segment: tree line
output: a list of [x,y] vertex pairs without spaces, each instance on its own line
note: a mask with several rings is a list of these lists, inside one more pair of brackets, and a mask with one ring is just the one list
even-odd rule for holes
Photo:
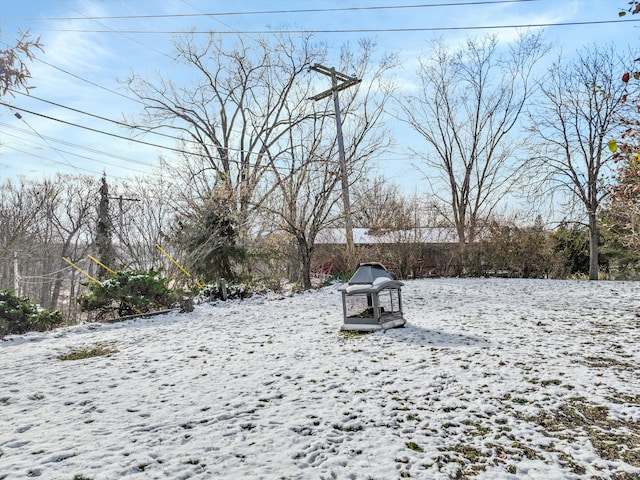
[[[186,287],[194,285],[156,246],[160,244],[185,266],[191,274],[205,284],[216,284],[221,277],[230,282],[247,282],[262,288],[279,289],[283,281],[295,282],[302,288],[310,288],[323,263],[329,260],[348,278],[348,260],[339,242],[329,245],[316,243],[307,271],[297,254],[300,243],[283,229],[268,224],[260,230],[254,229],[249,240],[241,241],[234,224],[222,221],[214,212],[186,227],[178,213],[183,186],[155,176],[117,183],[105,191],[106,177],[98,179],[89,176],[56,174],[52,179],[15,182],[7,181],[0,185],[0,266],[0,287],[28,297],[48,309],[63,311],[68,319],[81,315],[74,299],[85,293],[91,280],[62,260],[68,258],[90,276],[104,280],[113,276],[89,259],[89,254],[119,271],[160,271],[176,285]],[[426,228],[455,232],[437,206],[423,204],[422,199],[403,195],[397,186],[381,178],[363,180],[353,192],[354,224],[366,228],[370,235],[391,235],[391,243],[357,247],[357,255],[361,261],[380,261],[389,266],[397,278],[410,278],[431,273],[417,270],[425,258],[433,259],[438,274],[479,276],[488,275],[542,278],[588,277],[589,272],[589,233],[587,227],[574,222],[564,222],[554,228],[547,227],[540,216],[532,223],[520,218],[494,217],[478,225],[476,240],[459,249],[457,244],[430,245],[415,234]],[[638,255],[633,243],[634,233],[621,228],[620,211],[607,208],[601,218],[599,246],[601,250],[599,272],[610,278],[636,278]],[[109,232],[110,253],[105,253],[104,231]],[[375,203],[368,198],[371,188],[377,192]],[[119,202],[121,195],[138,201]],[[308,285],[302,279],[302,274],[308,274]]]
[[[454,274],[485,274],[492,271],[521,276],[585,274],[592,280],[611,267],[629,272],[635,267],[638,232],[637,82],[626,77],[634,58],[606,45],[587,45],[570,57],[550,58],[542,33],[526,33],[505,45],[492,36],[471,39],[454,48],[440,41],[432,42],[421,56],[412,88],[401,88],[397,77],[398,55],[380,52],[370,39],[342,46],[334,67],[363,80],[339,93],[346,167],[354,201],[350,211],[356,226],[383,232],[410,232],[426,224],[455,231],[456,249],[448,260]],[[174,41],[176,67],[190,72],[189,83],[179,83],[167,72],[152,79],[133,75],[125,83],[129,93],[145,105],[141,113],[127,120],[133,132],[169,134],[177,141],[171,157],[162,159],[162,168],[142,178],[119,180],[60,175],[37,181],[13,179],[0,184],[0,252],[3,288],[12,288],[19,276],[27,292],[49,307],[59,305],[61,296],[73,297],[82,280],[61,258],[78,261],[94,253],[110,268],[163,268],[178,281],[180,274],[155,245],[165,245],[197,276],[204,279],[289,279],[309,289],[321,230],[345,227],[338,161],[338,140],[332,102],[309,102],[310,96],[327,87],[309,71],[313,66],[332,62],[329,48],[309,35],[274,34],[256,39],[237,38],[233,41],[212,34],[202,43],[189,34]],[[401,194],[396,185],[373,175],[372,163],[383,160],[395,147],[390,121],[402,122],[419,139],[410,146],[427,189],[416,198]],[[14,48],[0,52],[5,61],[21,62],[16,74],[2,77],[4,94],[27,86],[28,73],[19,53],[43,46],[21,39]],[[403,254],[401,275],[410,275],[411,249]],[[516,211],[504,199],[516,199],[526,206]],[[548,221],[559,216],[566,221],[548,228]],[[355,260],[342,258],[344,270]],[[397,245],[412,243],[399,238]]]

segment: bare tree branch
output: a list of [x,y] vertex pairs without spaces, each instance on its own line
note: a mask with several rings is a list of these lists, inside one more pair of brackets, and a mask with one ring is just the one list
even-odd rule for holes
[[[488,217],[511,187],[519,167],[514,156],[515,147],[508,139],[508,135],[518,123],[524,107],[534,91],[533,69],[549,48],[541,42],[541,34],[524,34],[510,47],[507,54],[502,53],[495,37],[488,37],[478,40],[468,40],[460,50],[453,52],[441,41],[432,43],[429,57],[421,57],[418,74],[420,85],[418,94],[406,96],[400,103],[401,116],[427,143],[433,154],[422,154],[431,185],[435,185],[434,194],[449,204],[461,246],[474,239],[479,222]],[[433,178],[434,173],[439,176],[440,182]],[[446,194],[437,191],[445,188]]]

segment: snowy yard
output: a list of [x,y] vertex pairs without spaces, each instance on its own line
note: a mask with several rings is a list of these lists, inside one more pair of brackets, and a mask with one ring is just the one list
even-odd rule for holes
[[[53,332],[8,337],[0,346],[0,479],[94,480],[131,479],[433,479],[468,478],[499,479],[640,479],[640,283],[483,279],[432,279],[407,282],[402,292],[407,327],[369,334],[339,333],[342,317],[340,294],[335,287],[284,298],[256,298],[214,306],[201,304],[192,314],[173,314],[112,324],[86,324]],[[62,360],[58,357],[97,346],[113,350],[112,354],[76,360]]]

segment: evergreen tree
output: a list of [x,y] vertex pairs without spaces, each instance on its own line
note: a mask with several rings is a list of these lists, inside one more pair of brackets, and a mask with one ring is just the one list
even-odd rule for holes
[[583,226],[571,225],[563,221],[552,235],[553,251],[563,255],[565,259],[566,274],[570,275],[574,274],[587,275],[589,272],[590,261],[589,252],[589,233],[587,228]]
[[229,216],[219,204],[210,204],[202,208],[194,217],[179,219],[174,232],[174,238],[177,244],[183,248],[187,255],[187,261],[192,272],[200,278],[207,280],[214,280],[221,277],[231,281],[236,279],[234,264],[243,260],[246,254],[244,248],[240,245],[236,228]]
[[[115,257],[115,250],[112,243],[112,231],[113,227],[109,213],[109,197],[108,186],[106,178],[106,174],[103,174],[101,182],[100,193],[100,199],[98,207],[98,216],[96,236],[96,245],[99,261],[104,265],[110,268],[114,267]],[[98,272],[98,278],[108,277],[109,273],[106,269],[100,266]]]

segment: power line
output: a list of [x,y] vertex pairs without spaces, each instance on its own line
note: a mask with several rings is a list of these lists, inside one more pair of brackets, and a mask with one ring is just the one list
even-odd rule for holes
[[[79,173],[80,173],[78,169],[70,162],[65,158],[59,150],[54,147],[37,131],[17,112],[13,114],[26,125],[41,139],[53,150],[61,157],[64,162],[73,168]],[[5,105],[11,109],[13,108],[9,105]]]
[[[11,90],[12,93],[21,95],[25,97],[43,102],[52,105],[108,122],[112,123],[118,126],[142,131],[146,134],[152,134],[167,138],[176,141],[182,141],[196,145],[200,145],[197,141],[192,139],[179,137],[136,125],[132,125],[119,121],[71,107],[67,106],[29,94],[18,91]],[[226,147],[226,151],[233,151],[241,153],[252,153],[249,151],[243,150],[230,147]],[[119,157],[119,158],[144,165],[149,165],[142,162],[131,160],[124,157]],[[105,153],[99,151],[87,148],[87,150],[102,154]],[[61,140],[60,143],[65,143],[72,146],[78,146]],[[130,138],[131,141],[137,141],[136,139]],[[159,145],[155,145],[161,148],[166,148]],[[107,134],[109,132],[101,132]],[[184,153],[181,149],[180,151]]]
[[[223,160],[219,157],[214,157],[196,152],[192,152],[172,147],[160,145],[145,141],[131,138],[82,125],[60,119],[19,107],[14,106],[0,101],[0,105],[3,105],[11,109],[17,110],[71,126],[83,129],[97,133],[137,143],[186,155],[197,156],[204,158],[212,158],[216,160]],[[259,165],[257,164],[252,165],[253,168],[258,168],[282,170],[292,174],[291,168],[287,166],[279,166],[272,164]],[[237,165],[242,165],[241,161],[229,158],[228,161]],[[253,153],[246,151],[224,147],[229,151],[237,151],[243,153]],[[78,168],[67,162],[73,168]],[[54,150],[56,148],[49,146]],[[294,170],[296,170],[303,167],[299,167]]]
[[[151,134],[171,139],[177,141],[182,141],[197,145],[200,143],[192,139],[179,137],[165,133],[159,132],[154,129],[147,128],[136,125],[131,125],[127,123],[112,119],[71,107],[38,97],[34,95],[15,90],[9,90],[13,94],[18,94],[30,99],[36,100],[98,119],[112,123],[125,128],[139,130],[147,134]],[[138,99],[124,95],[78,76],[72,73],[43,61],[47,65],[57,69],[80,80],[114,94],[119,95],[145,106],[145,103]],[[225,147],[229,151],[236,151],[242,153],[250,153],[243,150],[230,147]]]
[[[144,105],[144,102],[136,98],[132,97],[126,95],[116,91],[103,86],[90,80],[89,80],[62,68],[52,64],[34,55],[33,60],[48,66],[63,73],[100,89],[113,94],[134,102]],[[3,41],[0,41],[0,43],[7,47],[11,48],[13,46]],[[31,95],[27,95],[22,92],[12,90],[11,93],[19,93],[26,96],[31,97]]]
[[[119,160],[147,167],[156,167],[153,164],[139,160],[129,158],[119,155],[80,145],[70,142],[52,137],[42,135],[45,139],[71,147],[83,150],[89,151],[89,152]],[[31,135],[35,135],[31,132],[6,123],[0,122],[0,126]],[[25,141],[32,141],[4,131],[3,134]],[[69,152],[65,152],[84,158],[90,159],[91,158],[82,156]]]
[[[169,58],[170,56],[161,51],[142,43],[137,40],[133,38],[128,37],[127,35],[122,32],[112,29],[108,26],[102,23],[96,18],[92,18],[84,16],[85,19],[91,20],[95,22],[99,25],[112,31],[120,34],[125,38],[144,47]],[[82,15],[81,13],[74,9],[78,14]]]
[[217,35],[236,34],[248,35],[253,34],[338,34],[361,33],[400,33],[446,31],[491,30],[520,28],[520,29],[549,27],[580,26],[597,25],[618,23],[638,23],[640,19],[618,19],[614,20],[583,21],[567,22],[518,24],[494,25],[449,27],[411,27],[389,28],[365,28],[343,29],[319,29],[255,30],[233,31],[217,31],[213,32],[209,30],[167,31],[119,30],[120,31],[104,30],[72,29],[39,29],[37,30],[48,32],[79,33],[113,33],[136,34],[157,34],[172,35],[195,34],[204,34],[208,35],[213,33]]
[[[186,0],[182,0],[183,3],[187,5],[191,8],[200,12],[200,14],[211,17],[214,15],[211,15],[207,14],[200,9],[191,4]],[[214,17],[213,20],[228,28],[233,29],[233,26],[223,22],[220,20]]]
[[[25,97],[43,102],[52,105],[85,115],[101,120],[109,122],[121,127],[139,130],[147,134],[152,134],[171,139],[175,141],[182,141],[196,145],[200,145],[198,141],[187,138],[179,137],[136,125],[132,125],[116,120],[105,117],[61,104],[32,95],[17,91],[10,90],[13,93],[22,95]],[[251,151],[244,150],[231,147],[225,147],[225,150],[232,152],[245,153],[251,153]],[[135,142],[139,142],[155,146],[161,148],[169,148],[160,145],[152,144],[140,141],[134,138],[122,137]],[[111,135],[110,133],[98,130],[101,133]],[[183,153],[188,153],[182,150],[174,150]],[[81,126],[74,124],[70,124],[74,126]],[[62,120],[57,121],[68,123]],[[124,156],[119,158],[125,159]],[[68,143],[62,141],[60,143]],[[52,119],[57,120],[52,117]]]
[[140,130],[147,134],[149,133],[169,138],[175,140],[184,140],[195,143],[198,143],[188,139],[184,139],[143,127],[136,125],[132,125],[116,120],[105,117],[61,104],[19,91],[10,90],[12,93],[21,95],[25,97],[40,101],[57,107],[62,108],[95,118],[101,120],[106,121],[124,128]]
[[[41,117],[46,119],[56,121],[71,126],[88,130],[93,132],[126,140],[157,148],[164,149],[178,153],[190,155],[195,155],[208,158],[206,155],[193,152],[189,152],[181,149],[152,143],[137,139],[131,138],[97,129],[83,125],[60,119],[43,114],[19,107],[0,102],[0,104],[10,108]],[[243,153],[250,153],[238,149],[224,148],[229,151],[237,151]],[[241,163],[232,159],[229,159],[230,162],[237,163]],[[219,160],[221,158],[213,157]]]
[[523,3],[536,2],[541,0],[476,0],[478,1],[456,2],[450,2],[433,4],[368,6],[364,7],[345,7],[302,9],[270,10],[262,11],[241,11],[187,14],[134,15],[110,16],[57,17],[33,18],[24,19],[31,21],[58,21],[83,20],[137,19],[203,17],[255,15],[288,14],[326,13],[355,11],[353,12],[399,9],[417,9],[438,7],[469,6],[500,4]]
[[113,94],[120,96],[124,98],[135,102],[144,105],[144,103],[140,100],[123,94],[114,90],[109,89],[96,83],[75,74],[66,70],[56,66],[37,57],[34,57],[34,60],[44,64],[59,71],[91,85]]
[[[85,160],[87,160],[102,164],[110,167],[126,169],[136,173],[140,173],[144,174],[149,172],[147,171],[133,168],[127,166],[119,165],[87,156],[65,150],[60,149],[60,152],[69,155]],[[46,157],[41,156],[34,154],[28,152],[8,145],[3,145],[4,148],[8,148],[19,152],[24,154],[28,154],[38,158],[46,159]],[[5,135],[20,139],[26,141],[30,141],[6,132],[3,132],[3,135]],[[150,169],[158,166],[149,164]],[[92,173],[99,173],[90,170],[83,169]]]
[[156,144],[137,139],[133,139],[125,136],[101,130],[60,119],[26,109],[14,106],[0,101],[0,105],[2,105],[23,112],[38,116],[43,118],[79,128],[109,136],[121,139],[138,143],[179,153],[193,155],[193,152],[189,152],[175,148]]
[[[66,163],[53,159],[22,150],[17,148],[6,145],[4,145],[2,147],[16,151],[25,155],[51,162],[63,165],[68,166],[70,165],[68,162]],[[104,172],[99,172],[85,168],[71,165],[79,174],[81,174],[79,170],[96,175],[102,175]],[[118,178],[125,181],[125,177],[122,177],[114,175],[109,175],[112,177]],[[141,172],[147,174],[150,172]]]
[[[43,279],[46,277],[54,276],[62,272],[69,271],[73,268],[69,266],[68,267],[64,267],[55,271],[47,273],[45,273],[41,275],[31,275],[21,276],[22,279]],[[29,260],[33,260],[33,258],[29,256]],[[43,258],[42,260],[48,260],[47,258]]]

